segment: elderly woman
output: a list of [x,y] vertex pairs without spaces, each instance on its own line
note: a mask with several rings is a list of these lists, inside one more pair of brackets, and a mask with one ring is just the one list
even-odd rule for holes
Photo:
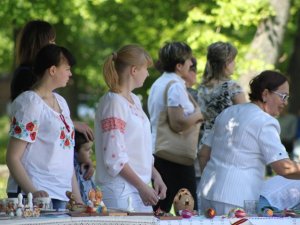
[[258,200],[264,179],[266,165],[270,165],[277,174],[290,179],[300,179],[300,165],[290,160],[286,151],[280,140],[280,127],[276,118],[286,106],[289,95],[289,85],[285,76],[278,72],[272,71],[264,71],[253,79],[250,83],[250,88],[251,92],[249,95],[251,102],[232,106],[224,110],[216,119],[213,131],[207,139],[207,145],[211,147],[210,158],[204,170],[199,187],[201,191],[201,195],[202,211],[210,207],[215,208],[218,215],[222,215],[228,213],[232,208],[243,207],[244,200]]

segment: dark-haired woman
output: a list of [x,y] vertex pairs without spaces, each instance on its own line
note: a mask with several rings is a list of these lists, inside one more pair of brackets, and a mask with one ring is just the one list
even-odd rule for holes
[[290,160],[288,155],[279,138],[280,127],[276,118],[288,104],[289,90],[289,85],[285,76],[278,72],[272,71],[264,71],[253,79],[250,83],[250,92],[249,97],[251,102],[232,106],[226,109],[216,118],[214,127],[211,134],[207,138],[205,144],[211,148],[210,158],[203,172],[200,183],[202,211],[211,207],[215,208],[218,215],[223,215],[228,213],[231,209],[244,206],[244,200],[258,200],[264,179],[266,165],[270,165],[277,174],[290,179],[300,179],[300,165]]
[[[185,81],[190,75],[190,67],[193,65],[192,60],[192,50],[185,42],[171,42],[166,44],[159,50],[159,70],[163,72],[161,76],[153,83],[148,100],[148,106],[152,130],[152,143],[155,148],[157,128],[160,112],[167,108],[170,127],[176,132],[180,132],[196,126],[203,119],[199,107],[195,107],[189,97],[186,87]],[[160,173],[167,187],[167,197],[159,202],[154,209],[159,208],[164,211],[169,212],[171,208],[174,198],[179,189],[184,188],[188,188],[196,201],[196,185],[194,165],[189,166],[180,164],[163,159],[159,157],[155,157],[155,166]],[[175,81],[171,85],[167,93],[168,96],[166,106],[164,100],[164,94],[167,84],[172,81]],[[195,135],[198,136],[199,127],[195,129]],[[195,209],[197,209],[197,204],[195,204]]]
[[[33,78],[33,65],[36,55],[41,48],[48,44],[55,44],[56,34],[54,27],[49,23],[45,21],[39,20],[32,20],[27,23],[23,28],[20,33],[17,40],[16,57],[16,63],[17,67],[13,74],[13,78],[11,84],[11,101],[13,101],[19,94],[32,88]],[[88,140],[93,141],[94,137],[92,129],[85,123],[77,121],[74,122],[75,129],[84,134]],[[91,178],[94,172],[92,161],[88,164],[88,170],[84,177],[87,179]]]
[[33,82],[32,89],[22,93],[12,102],[11,111],[12,120],[10,132],[9,133],[10,137],[7,150],[7,163],[10,173],[7,189],[8,197],[14,197],[21,193],[25,195],[31,192],[34,197],[51,197],[54,209],[64,208],[67,200],[66,191],[72,191],[77,201],[82,202],[79,191],[73,165],[74,143],[74,128],[67,103],[63,97],[54,92],[55,89],[65,87],[72,74],[71,67],[75,62],[73,57],[67,49],[56,45],[51,44],[44,47],[38,52],[34,65],[35,70],[32,79]]

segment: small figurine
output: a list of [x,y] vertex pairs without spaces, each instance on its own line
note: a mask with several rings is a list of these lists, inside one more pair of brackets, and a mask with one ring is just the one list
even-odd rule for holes
[[28,203],[27,203],[30,210],[33,210],[33,197],[32,193],[29,192],[27,195]]
[[174,209],[176,214],[179,214],[179,211],[182,210],[188,210],[191,212],[193,212],[194,206],[194,200],[189,190],[185,188],[181,188],[177,193],[174,198],[173,205],[174,203]]
[[19,193],[18,196],[18,207],[23,208],[24,207],[23,202],[23,197],[22,193]]
[[6,210],[6,214],[12,217],[14,216],[14,210],[15,212],[14,203],[9,201],[8,203],[7,201]]
[[90,199],[87,204],[86,212],[88,213],[92,213],[95,212],[94,207],[94,205],[92,201]]
[[102,200],[103,195],[99,187],[97,187],[95,191],[95,189],[90,189],[88,196],[89,200],[92,201],[95,207],[99,206]]
[[130,212],[134,212],[134,209],[132,205],[132,199],[130,195],[128,198],[128,204],[127,211]]
[[23,215],[23,208],[18,206],[16,210],[16,216],[18,217],[22,217]]
[[75,198],[72,192],[68,191],[66,191],[66,195],[69,199],[69,200],[66,207],[67,209],[72,210],[73,206],[75,206],[76,203]]

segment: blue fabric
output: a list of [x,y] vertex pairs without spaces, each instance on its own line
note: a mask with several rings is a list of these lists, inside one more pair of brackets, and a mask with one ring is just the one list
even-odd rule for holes
[[60,209],[66,209],[66,206],[67,202],[65,201],[60,200],[56,199],[51,199],[52,201],[52,205],[53,209],[59,210]]
[[89,200],[88,198],[88,194],[91,189],[95,189],[96,191],[96,186],[93,181],[92,179],[85,180],[83,177],[84,173],[81,172],[81,165],[78,161],[78,157],[77,152],[74,152],[74,167],[78,183],[80,191],[81,196],[84,203],[87,204]]
[[271,204],[269,202],[265,197],[261,196],[260,196],[258,204],[258,208],[260,212],[264,210],[265,208],[269,208],[275,211],[279,211],[279,209],[273,206],[271,206]]

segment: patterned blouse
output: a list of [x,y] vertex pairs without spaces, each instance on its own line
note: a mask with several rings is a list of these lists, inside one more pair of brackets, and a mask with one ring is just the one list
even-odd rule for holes
[[76,151],[74,154],[74,167],[80,191],[81,196],[84,203],[87,204],[89,200],[89,197],[88,197],[90,189],[96,189],[96,185],[94,183],[92,179],[85,180],[83,177],[86,171],[81,171],[81,165],[78,161],[78,154]]
[[208,87],[204,85],[200,85],[198,89],[198,102],[200,106],[202,113],[206,119],[204,123],[204,134],[201,143],[206,138],[212,128],[214,124],[215,118],[226,108],[234,104],[232,100],[234,97],[236,95],[243,92],[241,86],[234,81],[230,80],[222,83],[216,86],[212,87]]
[[[74,128],[73,123],[70,117],[70,112],[67,104],[64,98],[57,93],[53,93],[57,101],[62,112],[58,113],[48,106],[39,95],[32,91],[26,91],[21,94],[12,102],[11,111],[12,120],[9,135],[12,137],[28,142],[21,161],[31,181],[37,190],[43,190],[47,191],[50,197],[61,200],[68,200],[65,193],[72,190],[72,178],[74,167],[73,168],[74,140]],[[11,175],[8,180],[7,193],[18,193],[18,185]]]

